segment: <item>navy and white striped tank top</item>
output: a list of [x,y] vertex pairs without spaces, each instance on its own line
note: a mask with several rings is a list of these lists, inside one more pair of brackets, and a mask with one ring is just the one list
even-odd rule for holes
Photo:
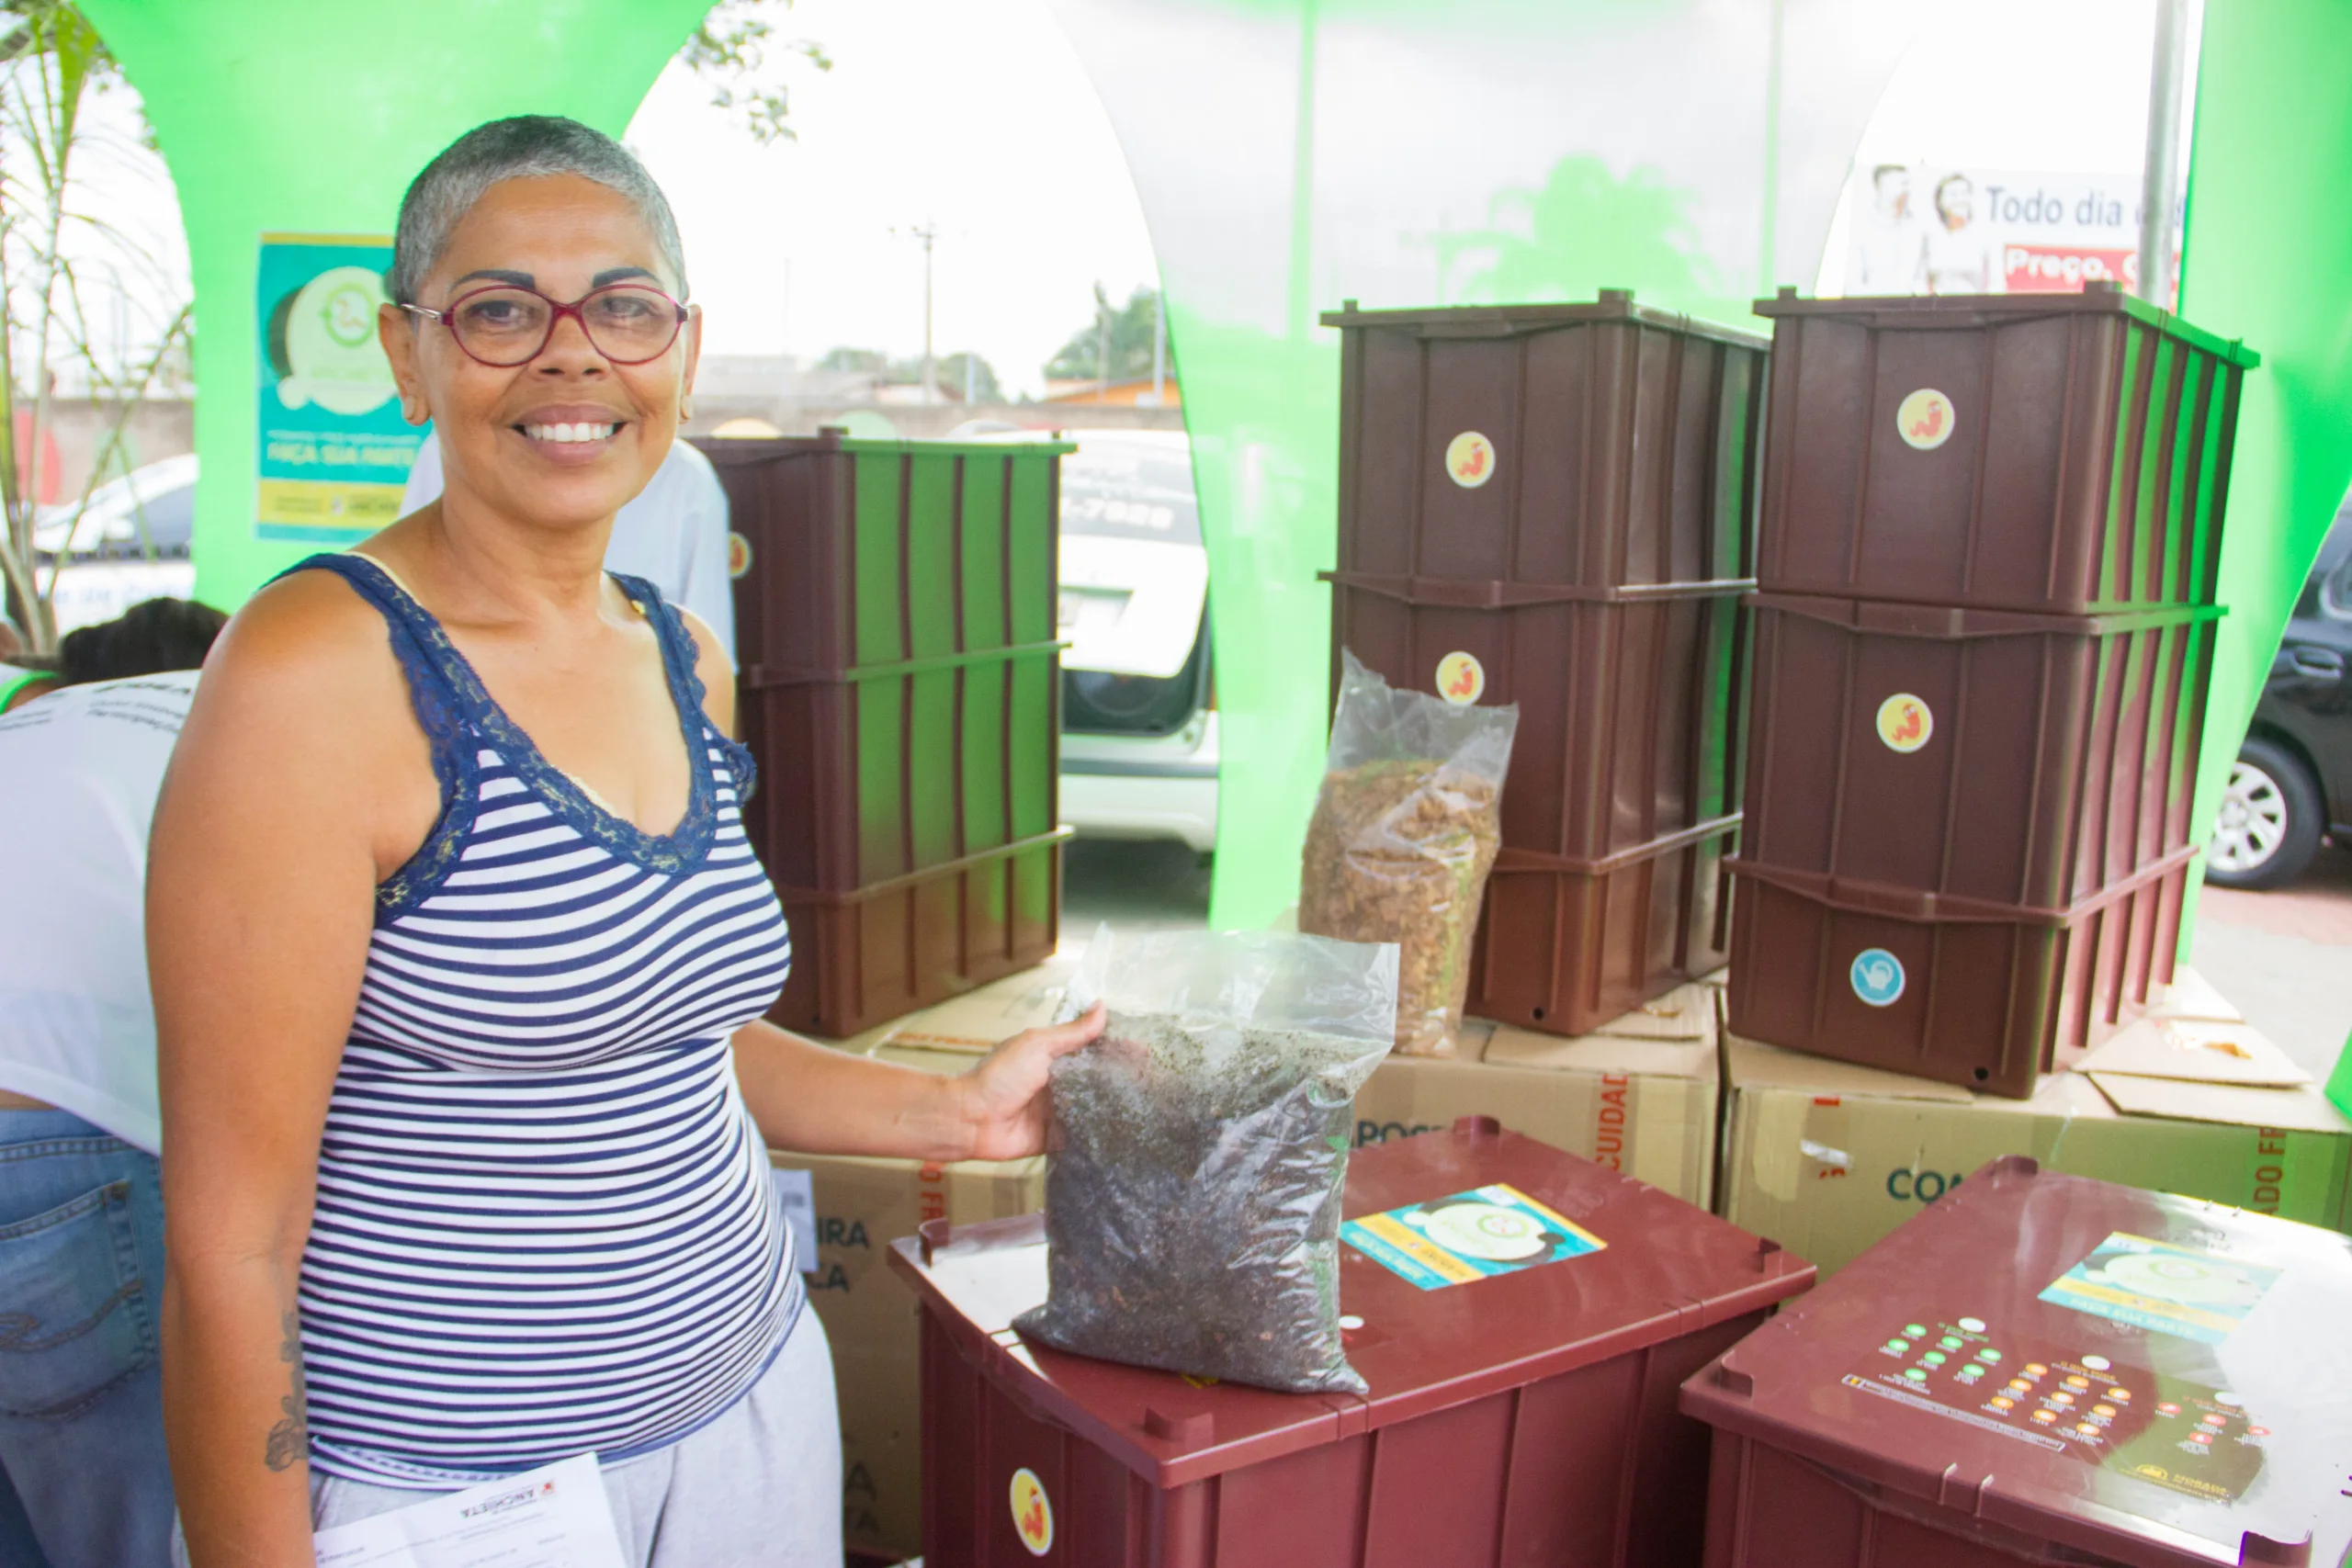
[[422,1487],[487,1479],[594,1450],[607,1461],[667,1446],[718,1415],[749,1389],[784,1342],[805,1302],[774,1191],[764,1146],[739,1094],[728,1039],[778,997],[791,956],[784,913],[741,829],[738,790],[750,787],[749,754],[707,724],[690,632],[649,583],[616,577],[656,629],[692,763],[691,805],[673,835],[650,836],[596,804],[510,722],[439,625],[377,564],[348,555],[314,557],[297,568],[334,570],[384,614],[434,753],[445,814],[414,858],[381,887],[357,1010],[329,1104],[299,1296],[313,1467],[355,1481]]

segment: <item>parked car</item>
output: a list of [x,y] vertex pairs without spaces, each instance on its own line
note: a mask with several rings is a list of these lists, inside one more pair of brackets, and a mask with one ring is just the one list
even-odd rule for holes
[[[1062,433],[1078,449],[1063,459],[1060,485],[1058,622],[1063,651],[1060,798],[1062,820],[1090,838],[1180,840],[1201,854],[1214,850],[1217,816],[1218,737],[1207,604],[1209,579],[1187,436],[1179,431],[1090,430]],[[949,433],[952,439],[1039,440],[1046,433],[978,420]]]
[[165,458],[141,467],[93,491],[87,505],[63,503],[44,509],[35,518],[35,547],[44,571],[62,555],[51,605],[59,633],[115,618],[133,604],[158,596],[187,597],[193,592],[194,568],[190,551],[198,459],[192,454]]
[[2328,834],[2352,835],[2352,503],[2339,514],[2295,607],[2224,794],[2207,856],[2207,879],[2220,886],[2272,889],[2291,882],[2307,868]]

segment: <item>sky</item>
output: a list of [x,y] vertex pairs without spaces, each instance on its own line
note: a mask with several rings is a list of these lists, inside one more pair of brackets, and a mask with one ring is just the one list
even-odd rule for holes
[[[119,370],[127,352],[141,358],[190,288],[186,242],[174,186],[162,158],[145,146],[137,94],[116,84],[86,99],[69,171],[68,222],[60,246],[83,277],[82,299],[94,316],[87,326],[93,350],[110,370]],[[19,197],[17,182],[28,177],[28,163],[10,125],[0,125],[0,169],[7,178],[0,200],[29,206],[29,193]],[[28,289],[35,276],[20,245],[9,256],[12,283]],[[33,66],[19,61],[3,68],[15,84]],[[60,378],[68,391],[77,390],[79,378],[70,371]],[[108,278],[120,280],[119,289],[106,287]],[[17,344],[20,364],[28,345]]]
[[[977,350],[1012,394],[1042,389],[1042,364],[1089,320],[1097,279],[1117,299],[1158,281],[1150,237],[1110,119],[1046,0],[800,0],[788,11],[770,6],[785,35],[816,39],[836,62],[828,74],[784,54],[764,70],[790,90],[797,140],[763,146],[711,97],[715,85],[673,62],[632,120],[626,136],[669,193],[684,235],[695,297],[706,310],[708,352],[817,357],[836,345],[916,355],[922,346],[922,249],[908,231],[935,226],[934,343],[939,355]],[[2075,172],[2137,171],[2154,0],[1977,0],[1942,11],[1898,69],[1861,141],[1860,159]],[[87,166],[86,204],[141,235],[186,287],[175,199],[160,162],[135,146],[134,94],[118,89],[92,106],[109,143]]]
[[809,363],[833,346],[876,348],[908,357],[922,350],[923,256],[909,230],[934,226],[934,346],[940,356],[970,349],[988,360],[1009,394],[1042,391],[1044,362],[1092,317],[1092,287],[1099,278],[1117,301],[1158,280],[1151,244],[1125,160],[1093,89],[1044,0],[801,0],[780,18],[780,32],[818,41],[835,62],[826,74],[794,58],[763,71],[788,87],[797,140],[761,147],[729,111],[711,106],[712,85],[673,62],[632,120],[626,138],[667,191],[681,225],[695,299],[705,309],[707,353],[792,354]]
[[[1912,44],[1889,82],[1856,150],[1849,183],[1824,253],[1820,288],[1834,292],[1843,276],[1848,220],[1854,205],[1869,201],[1867,170],[1882,163],[1982,170],[2036,171],[2115,177],[2136,203],[2144,144],[2156,11],[2152,0],[1978,0],[1966,11],[1947,7]],[[2181,171],[2192,119],[2197,36],[2202,12],[2191,6]]]

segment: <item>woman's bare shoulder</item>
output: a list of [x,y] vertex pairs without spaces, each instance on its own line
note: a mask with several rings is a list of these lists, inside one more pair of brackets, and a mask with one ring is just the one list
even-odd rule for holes
[[164,786],[157,816],[158,864],[179,865],[197,840],[211,846],[203,852],[253,872],[252,843],[292,839],[330,858],[348,854],[363,877],[371,860],[379,868],[399,865],[429,829],[435,795],[431,761],[380,613],[333,573],[310,570],[262,588],[232,619],[213,645]]
[[[401,679],[382,615],[345,581],[331,571],[311,570],[280,579],[260,589],[228,622],[207,659],[192,725],[208,707],[216,716],[298,717],[348,737],[382,713],[375,698],[399,690]],[[407,707],[404,699],[388,717],[397,723]]]

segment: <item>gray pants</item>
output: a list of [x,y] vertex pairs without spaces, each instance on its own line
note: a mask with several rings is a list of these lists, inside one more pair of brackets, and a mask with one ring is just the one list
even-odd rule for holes
[[[625,1559],[637,1568],[835,1568],[842,1562],[841,1452],[833,1377],[827,1338],[813,1309],[805,1309],[785,1347],[752,1391],[717,1419],[669,1448],[603,1467],[603,1476]],[[313,1529],[345,1524],[412,1505],[430,1493],[367,1484],[312,1473]],[[186,1564],[185,1547],[175,1539],[175,1562]]]

